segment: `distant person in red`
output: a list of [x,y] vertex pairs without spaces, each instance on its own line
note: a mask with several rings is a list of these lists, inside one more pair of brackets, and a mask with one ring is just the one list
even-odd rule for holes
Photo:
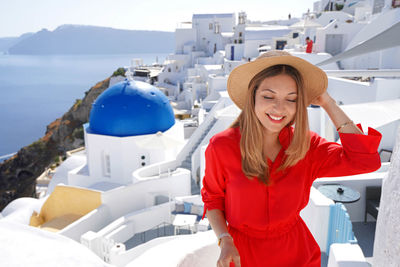
[[307,45],[306,49],[306,53],[312,53],[313,41],[308,37],[306,37],[306,41]]

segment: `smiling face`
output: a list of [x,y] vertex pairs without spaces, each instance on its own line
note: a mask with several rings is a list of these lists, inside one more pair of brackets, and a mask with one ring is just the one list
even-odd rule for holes
[[279,75],[268,77],[261,81],[255,93],[254,111],[263,128],[265,135],[273,136],[278,135],[281,130],[287,125],[293,122],[296,114],[296,110],[298,91],[296,82],[293,78],[286,74],[279,74]]

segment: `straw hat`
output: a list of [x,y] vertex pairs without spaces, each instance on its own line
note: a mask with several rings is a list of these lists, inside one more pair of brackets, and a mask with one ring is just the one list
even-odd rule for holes
[[256,60],[239,66],[232,70],[229,76],[227,84],[228,94],[235,104],[241,109],[243,109],[248,88],[250,82],[256,74],[269,67],[282,64],[291,66],[298,70],[303,78],[304,88],[306,91],[308,101],[307,106],[317,97],[326,91],[328,81],[326,73],[316,66],[298,57],[293,56],[289,53],[281,50],[272,50],[260,55]]

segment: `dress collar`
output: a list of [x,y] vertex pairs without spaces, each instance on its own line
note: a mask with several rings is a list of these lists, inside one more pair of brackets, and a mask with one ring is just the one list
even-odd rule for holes
[[[278,136],[280,144],[281,144],[285,151],[287,149],[290,144],[293,137],[294,128],[291,126],[285,126],[281,131]],[[239,141],[241,137],[240,128],[241,127],[235,127],[235,128]]]
[[279,141],[283,148],[286,150],[290,144],[293,137],[293,132],[294,130],[292,126],[287,126],[283,128],[279,134]]

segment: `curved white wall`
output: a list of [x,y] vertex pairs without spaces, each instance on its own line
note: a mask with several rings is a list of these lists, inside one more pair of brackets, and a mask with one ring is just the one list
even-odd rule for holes
[[[385,49],[381,51],[369,53],[341,61],[342,66],[346,69],[356,69],[379,68],[400,68],[400,51],[399,47],[393,48]],[[349,44],[345,49],[348,50],[369,39],[375,36],[385,30],[389,28],[396,23],[400,22],[400,8],[396,8],[380,13],[372,22],[368,24],[356,34]]]

